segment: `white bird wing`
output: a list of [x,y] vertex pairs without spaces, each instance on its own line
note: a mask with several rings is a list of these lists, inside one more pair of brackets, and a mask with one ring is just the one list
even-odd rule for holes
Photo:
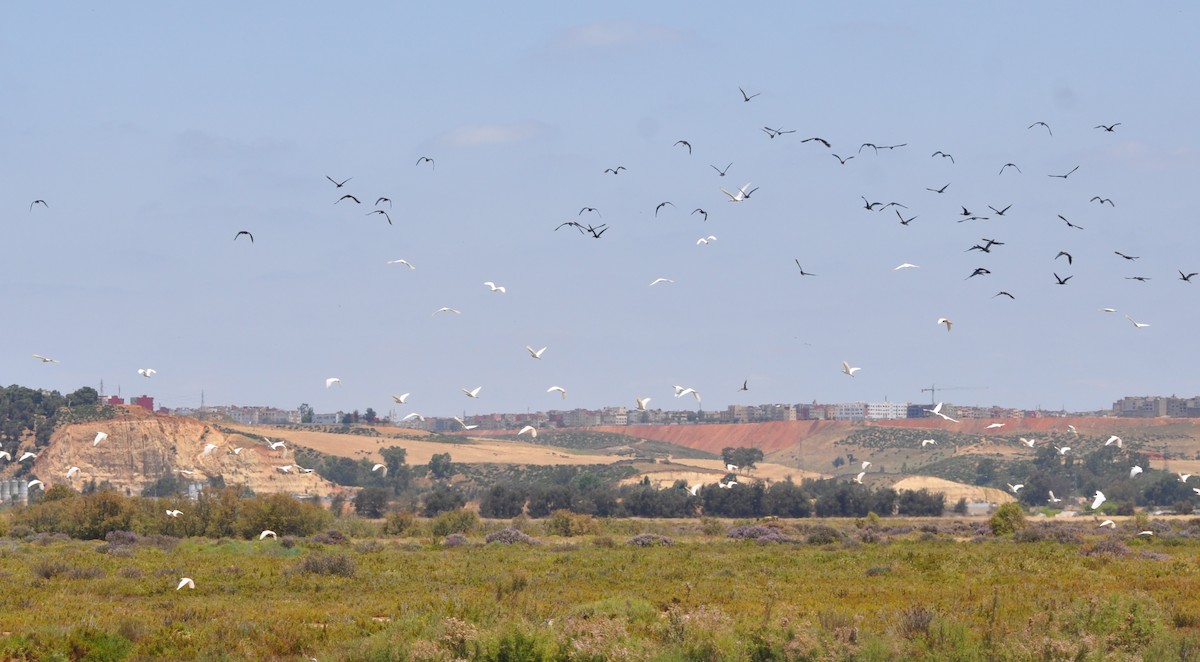
[[340,384],[341,381],[340,378],[334,377],[325,379],[325,384],[326,388],[330,388],[334,384]]
[[1106,499],[1105,495],[1101,491],[1096,491],[1091,507],[1093,509],[1097,509]]
[[392,399],[398,404],[405,404],[406,399],[409,397],[410,393],[405,393],[398,396],[393,394]]
[[176,590],[180,590],[186,586],[191,589],[194,589],[195,587],[194,581],[190,578],[185,577],[180,579],[179,583]]

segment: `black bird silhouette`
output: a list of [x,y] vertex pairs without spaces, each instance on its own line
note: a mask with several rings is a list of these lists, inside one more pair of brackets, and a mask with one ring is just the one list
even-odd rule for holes
[[1099,196],[1095,196],[1089,201],[1098,201],[1101,205],[1106,203],[1111,206],[1115,207],[1115,205],[1111,199],[1107,198],[1102,198]]
[[589,233],[593,236],[593,238],[599,239],[601,236],[608,228],[607,224],[603,224],[598,227],[593,227],[589,224],[587,231]]
[[942,187],[938,189],[928,188],[927,186],[926,190],[940,194],[944,192],[949,185],[951,183],[948,183]]
[[1011,299],[1015,300],[1015,297],[1013,295],[1006,291],[1001,291],[991,297],[994,298],[1000,296],[1006,296]]
[[992,246],[1001,246],[1005,245],[1005,242],[998,241],[993,239],[986,238],[982,238],[988,248]]
[[894,206],[906,209],[908,208],[904,205],[896,202],[890,202],[882,206],[881,210],[880,208],[880,212],[889,207]]
[[861,154],[863,147],[870,147],[874,150],[877,155],[879,147],[872,143],[863,143],[858,150],[858,154]]
[[811,138],[805,139],[800,142],[805,143],[812,141],[817,141],[823,144],[827,148],[831,148],[831,143],[823,138],[817,137],[813,137]]
[[1053,135],[1049,125],[1042,121],[1038,121],[1030,125],[1026,129],[1031,129],[1035,126],[1041,125],[1045,127],[1051,136]]
[[1077,165],[1065,174],[1061,175],[1048,175],[1048,177],[1061,178],[1066,179],[1077,170],[1081,167]]
[[939,150],[935,152],[931,155],[931,158],[937,156],[941,156],[944,158],[948,158],[951,160],[952,164],[955,163],[953,156],[947,153],[945,153]]
[[866,210],[873,210],[874,206],[878,205],[882,206],[882,203],[878,202],[870,202],[863,196],[859,196],[863,199]]
[[1139,259],[1139,256],[1133,256],[1124,254],[1118,251],[1114,251],[1114,255],[1115,254],[1127,260],[1134,260]]
[[977,268],[965,279],[968,279],[980,275],[986,275],[992,273],[985,268],[981,268]]
[[386,211],[382,210],[375,210],[366,214],[367,215],[381,214],[384,215],[390,225],[393,225],[392,221]]
[[893,150],[897,148],[902,147],[907,145],[907,143],[902,143],[904,144],[900,144],[884,146],[882,145],[878,146],[878,149],[884,149]]
[[387,202],[391,208],[392,202],[390,198],[384,197],[379,197],[375,202],[375,206],[378,206],[382,202]]
[[340,182],[338,182],[332,178],[327,175],[326,174],[326,178],[333,183],[334,183],[336,188],[341,188],[344,184],[352,179],[352,177],[344,180]]
[[1068,276],[1065,278],[1060,277],[1054,272],[1054,277],[1056,280],[1058,285],[1064,285],[1074,276]]
[[423,162],[429,162],[432,169],[436,169],[436,165],[434,159],[426,156],[422,156],[416,161],[415,165],[419,165]]
[[1018,171],[1018,172],[1023,174],[1019,167],[1015,164],[1010,162],[1003,165],[1001,169],[998,174],[1003,174],[1004,170],[1009,167],[1012,167]]
[[795,262],[800,269],[800,274],[803,276],[817,276],[817,274],[805,272],[797,259],[795,259]]
[[794,133],[797,131],[795,130],[783,130],[782,127],[778,129],[773,129],[769,127],[764,126],[762,130],[769,135],[772,139],[780,135]]
[[31,202],[29,210],[32,211],[33,206],[37,204],[41,204],[46,207],[48,208],[48,205],[45,200],[39,199],[38,199]]
[[959,219],[957,222],[959,223],[976,220],[989,220],[989,217],[983,217],[972,215],[967,217]]
[[674,145],[682,145],[686,146],[688,150],[690,156],[692,153],[692,147],[688,141],[684,140],[678,140]]
[[738,88],[741,93],[743,97],[743,102],[748,102],[755,97],[760,95],[762,93],[756,93],[751,95],[747,95],[743,88]]
[[732,166],[732,162],[728,164],[724,170],[718,168],[714,165],[709,164],[712,168],[718,172],[719,176],[724,177],[728,169]]
[[978,250],[986,253],[990,253],[990,245],[985,246],[977,244],[971,247],[963,252],[969,252],[973,250]]
[[843,158],[836,154],[831,155],[838,159],[841,165],[845,165],[846,161],[847,161],[852,159],[856,157],[852,155],[848,157]]
[[656,217],[661,208],[667,205],[675,206],[669,201],[665,201],[660,203],[656,206],[655,213]]
[[899,219],[901,224],[906,226],[918,217],[917,216],[911,217],[913,218],[906,219],[900,214],[899,210],[896,210],[896,213]]
[[575,221],[568,221],[561,224],[555,228],[555,232],[559,229],[564,226],[569,226],[577,228],[582,234],[586,231],[583,225]]
[[742,391],[748,391],[748,380],[744,380],[744,382],[742,386],[737,390]]
[[1122,123],[1118,122],[1111,125],[1098,125],[1093,128],[1098,129],[1103,129],[1107,132],[1113,132],[1116,126],[1118,126]]
[[997,216],[1003,216],[1008,209],[1011,208],[1012,204],[1009,205],[999,210],[992,206],[988,205],[989,209],[996,213]]
[[970,211],[964,206],[962,206],[962,212],[959,214],[962,216],[968,216],[972,215]]
[[700,208],[696,208],[691,214],[692,215],[698,213],[702,214],[703,219],[706,223],[707,219],[708,213],[704,210]]
[[337,200],[335,203],[336,204],[340,203],[342,200],[349,199],[353,200],[357,204],[362,204],[354,195],[346,194]]
[[585,212],[591,212],[595,213],[599,216],[603,217],[596,208],[590,207],[583,207],[577,215],[581,215]]
[[614,169],[610,168],[605,169],[604,173],[611,173],[615,175],[619,174],[619,171],[627,169],[623,166],[618,166]]
[[248,231],[243,230],[235,233],[235,242],[241,235],[245,235],[249,237],[253,244],[254,240],[253,234]]
[[1180,280],[1190,283],[1192,277],[1196,276],[1199,272],[1192,272],[1185,275],[1183,271],[1179,271],[1180,276]]
[[1079,229],[1084,229],[1083,227],[1072,223],[1059,213],[1058,217],[1066,223],[1068,227]]
[[1066,256],[1068,260],[1068,265],[1073,264],[1073,258],[1071,254],[1065,251],[1059,251],[1054,259],[1056,260],[1060,257]]
[[1135,280],[1141,282],[1146,282],[1151,279],[1151,277],[1137,276],[1127,277],[1125,278],[1128,279]]

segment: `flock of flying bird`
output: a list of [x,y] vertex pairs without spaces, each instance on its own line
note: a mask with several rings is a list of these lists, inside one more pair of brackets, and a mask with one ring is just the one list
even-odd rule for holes
[[[604,238],[610,229],[598,208],[584,204],[574,219],[558,224],[554,231],[567,227],[574,228],[582,236],[597,240]],[[862,142],[853,154],[843,156],[833,152],[833,144],[824,138],[813,136],[799,140],[800,144],[813,143],[828,150],[841,167],[862,156],[868,147],[870,156],[907,148],[908,143],[884,144]],[[896,201],[873,201],[862,195],[862,208],[869,212],[880,213],[892,209],[901,225],[907,227],[919,218],[918,214],[906,218],[907,205]],[[986,205],[991,215],[977,214],[963,204],[956,221],[962,223],[1005,217],[1013,207],[1012,202],[1000,206]],[[339,180],[324,175],[340,196],[333,201],[334,205],[352,206],[364,204],[360,197],[346,188],[353,176]],[[759,189],[747,183],[731,191],[723,186],[714,187],[732,204],[747,204]],[[386,195],[376,195],[371,209],[364,216],[382,216],[390,226],[394,222],[388,212],[393,203]],[[964,250],[989,255],[1005,246],[1007,242],[992,238],[984,238]],[[785,141],[798,130],[778,126],[762,126],[761,131],[768,139]],[[693,387],[674,385],[674,397],[681,398],[690,395],[699,404],[702,395]],[[998,176],[1017,176],[1025,174],[1017,163],[1006,162],[999,169]],[[1045,129],[1046,139],[1053,139],[1053,131],[1047,122],[1037,121],[1027,126],[1027,130]],[[966,276],[966,280],[991,276],[993,270],[981,265]],[[485,281],[481,284],[492,293],[503,296],[508,288],[493,281]],[[1088,201],[1102,207],[1116,208],[1116,204],[1111,198],[1095,195]],[[1075,257],[1070,250],[1059,250],[1053,261],[1064,259],[1067,267],[1074,265]],[[1081,169],[1079,164],[1060,174],[1047,172],[1046,177],[1066,180]],[[525,347],[531,359],[541,361],[548,347]],[[930,158],[956,163],[953,154],[940,149],[931,153]],[[952,181],[938,186],[925,188],[932,195],[947,195]],[[1200,272],[1177,269],[1179,280],[1189,284]],[[427,166],[431,172],[437,169],[433,157],[422,156],[414,164],[419,167]],[[853,378],[862,368],[843,360],[842,373]],[[692,140],[679,139],[671,147],[685,149],[689,157],[693,154]],[[1064,287],[1072,281],[1073,275],[1061,276],[1054,270],[1052,283]],[[1140,257],[1114,249],[1115,254],[1126,264],[1134,264]],[[313,471],[293,464],[274,467],[282,473]],[[723,167],[709,164],[718,177],[724,179],[733,165],[731,161]],[[552,385],[546,389],[546,393],[557,393],[562,400],[568,397],[567,387]],[[479,399],[483,387],[461,388],[466,398]],[[620,175],[629,171],[623,164],[603,169],[603,174]],[[1067,229],[1085,231],[1086,227],[1058,214]],[[235,233],[233,241],[245,236],[252,245],[256,239],[250,229],[242,229]],[[652,398],[640,396],[634,398],[637,410],[645,411]],[[702,207],[696,207],[689,213],[707,223],[709,212]],[[416,266],[405,258],[387,261],[388,265],[400,265],[414,271]],[[443,314],[460,315],[460,310],[446,306],[433,311],[433,317]],[[709,245],[718,240],[714,234],[707,234],[696,241],[697,246]],[[760,95],[738,88],[743,103],[749,103]],[[806,271],[797,257],[795,262],[800,277],[818,277],[816,273]],[[1121,123],[1096,125],[1095,129],[1113,134]],[[675,208],[673,201],[661,201],[654,209],[655,218],[667,207]],[[675,283],[673,278],[659,277],[650,282],[650,287]],[[406,405],[410,392],[391,396],[395,404]],[[524,426],[517,434],[537,437],[538,431],[532,426]],[[929,412],[948,421],[957,422],[941,411],[940,403]],[[949,318],[941,317],[935,321],[949,332],[954,324]],[[50,209],[45,199],[35,199],[29,205],[30,213],[37,206]],[[1145,283],[1153,277],[1138,273],[1124,278]],[[331,377],[325,380],[326,389],[341,385],[341,378]],[[1092,509],[1098,508],[1106,497],[1098,491],[1091,504]],[[421,414],[413,412],[403,416],[402,421],[425,420]],[[181,578],[177,589],[195,587],[191,578]],[[895,267],[893,271],[916,269],[920,266],[907,262]],[[861,483],[870,462],[865,460],[855,481]],[[72,466],[65,475],[68,480],[79,476],[80,468]],[[139,375],[149,378],[157,372],[149,367],[137,370]],[[993,297],[1017,298],[1005,288],[996,292]],[[17,461],[35,460],[38,455],[26,451]],[[271,450],[286,450],[283,442],[268,442]],[[57,363],[56,359],[34,354],[34,358],[46,363]],[[101,444],[108,435],[99,431],[92,445]],[[477,428],[454,416],[462,430]],[[718,483],[723,489],[738,485],[735,479]],[[1150,326],[1125,315],[1137,329]],[[41,480],[33,479],[27,484],[31,488],[44,485]],[[264,530],[258,539],[275,536],[274,531]],[[0,459],[12,460],[11,454],[0,449]],[[386,472],[386,465],[376,463],[372,470]],[[1129,474],[1132,480],[1142,469],[1134,466]],[[748,380],[744,380],[738,391],[748,391]],[[167,510],[167,516],[178,517],[184,513]],[[216,448],[210,443],[202,454],[207,455]],[[1016,494],[1023,485],[1010,485],[1010,490]],[[932,438],[922,442],[922,447],[936,443]],[[1021,439],[1029,447],[1033,448],[1034,441]],[[1114,308],[1102,308],[1103,312],[1116,313]],[[1107,442],[1120,444],[1120,440],[1114,437]],[[1051,501],[1062,500],[1051,493]],[[597,222],[584,221],[585,215]],[[242,449],[238,448],[231,451],[237,455]],[[1068,453],[1070,448],[1062,448],[1061,453]],[[1180,476],[1185,483],[1189,476]]]

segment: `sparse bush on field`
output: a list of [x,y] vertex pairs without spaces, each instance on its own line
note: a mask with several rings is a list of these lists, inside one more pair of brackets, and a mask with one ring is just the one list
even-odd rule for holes
[[316,543],[326,545],[348,545],[350,541],[341,531],[335,529],[331,529],[327,531],[315,534],[311,536],[311,540]]
[[519,530],[515,528],[510,527],[488,534],[485,538],[485,542],[489,544],[494,543],[509,545],[520,543],[523,544],[537,544],[537,541]]
[[310,574],[339,576],[344,577],[353,577],[356,571],[356,563],[350,556],[344,553],[329,553],[313,552],[305,556],[293,568],[295,572]]
[[403,536],[413,531],[417,524],[416,517],[414,513],[406,511],[388,512],[383,528],[384,535],[399,536]]
[[1082,548],[1081,553],[1086,556],[1095,557],[1125,558],[1132,554],[1132,550],[1121,541],[1111,538],[1106,538],[1095,542]]
[[1062,523],[1040,523],[1029,526],[1014,533],[1013,540],[1017,542],[1028,543],[1045,541],[1076,545],[1081,544],[1083,539],[1079,532],[1073,527]]
[[139,541],[139,536],[135,533],[131,531],[116,530],[108,532],[103,539],[111,546],[131,546],[135,544]]
[[595,534],[600,530],[599,523],[590,515],[577,514],[565,509],[559,509],[550,514],[543,523],[543,528],[547,534],[568,537]]
[[41,579],[50,579],[66,573],[71,569],[69,565],[57,559],[40,559],[31,565],[31,570],[34,576]]
[[748,526],[739,526],[731,528],[726,536],[735,540],[752,540],[765,543],[770,542],[794,542],[792,539],[784,535],[783,531],[778,527],[758,525],[752,525]]
[[670,538],[661,535],[650,533],[642,533],[630,539],[627,544],[639,547],[643,547],[666,546],[673,545],[674,541]]
[[473,531],[479,525],[479,516],[474,512],[460,508],[442,513],[436,517],[431,526],[432,534],[436,537],[443,537],[455,533],[465,534]]
[[461,547],[466,546],[470,543],[465,535],[454,533],[445,537],[441,544],[445,547]]
[[1001,505],[990,519],[989,524],[993,535],[1010,535],[1021,529],[1025,528],[1026,524],[1024,512],[1018,503],[1012,502]]
[[898,628],[902,636],[909,639],[927,634],[936,614],[934,610],[918,605],[913,605],[902,610],[899,615]]
[[479,636],[479,630],[474,625],[454,617],[448,617],[442,621],[442,632],[439,642],[446,651],[458,658],[468,658]]
[[805,538],[805,542],[809,544],[818,545],[829,544],[839,542],[843,540],[843,534],[833,527],[825,525],[813,525],[808,528]]
[[716,536],[721,534],[725,529],[725,525],[720,519],[709,517],[705,517],[701,519],[701,530],[704,535],[709,536]]

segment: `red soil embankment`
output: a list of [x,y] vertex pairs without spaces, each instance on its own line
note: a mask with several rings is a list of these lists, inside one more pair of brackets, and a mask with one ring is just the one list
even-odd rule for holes
[[[1121,430],[1175,426],[1195,426],[1195,420],[1174,418],[1062,417],[1016,419],[963,419],[956,423],[936,418],[904,419],[865,422],[823,421],[807,420],[733,424],[598,426],[590,429],[665,442],[718,454],[725,447],[755,447],[766,453],[785,449],[814,437],[838,439],[861,427],[885,427],[950,431],[978,435],[1036,434],[1054,431],[1068,433],[1072,424],[1080,435],[1098,435],[1121,434]],[[993,423],[1004,423],[1003,427],[987,429]]]

